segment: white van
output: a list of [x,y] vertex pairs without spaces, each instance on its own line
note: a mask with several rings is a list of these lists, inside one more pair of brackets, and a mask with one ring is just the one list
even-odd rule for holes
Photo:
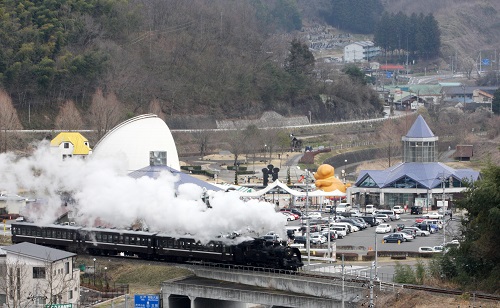
[[330,224],[331,227],[340,226],[345,227],[346,229],[346,233],[348,234],[353,232],[355,231],[351,228],[354,227],[348,223],[344,222],[337,222]]
[[350,209],[351,211],[351,205],[348,203],[339,203],[336,207],[336,213],[347,213]]
[[338,226],[332,225],[334,226],[330,226],[330,230],[333,231],[335,231],[338,237],[338,238],[342,238],[346,236],[348,232],[347,233],[347,228],[344,226]]
[[374,205],[372,204],[367,204],[365,207],[366,214],[373,214],[376,209]]

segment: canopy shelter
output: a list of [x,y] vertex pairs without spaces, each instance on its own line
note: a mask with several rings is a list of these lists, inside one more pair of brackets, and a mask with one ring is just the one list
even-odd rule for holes
[[[270,184],[266,187],[264,189],[252,192],[240,192],[240,197],[247,197],[251,198],[259,197],[266,194],[276,188],[280,188],[288,193],[288,194],[299,197],[304,197],[307,195],[310,197],[343,197],[347,194],[337,190],[335,190],[330,192],[326,192],[321,190],[312,190],[308,192],[302,191],[293,190],[284,183],[278,180]],[[309,188],[313,189],[316,187],[312,184]]]

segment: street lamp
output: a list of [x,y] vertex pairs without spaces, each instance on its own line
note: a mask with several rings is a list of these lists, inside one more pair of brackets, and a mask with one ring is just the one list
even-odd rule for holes
[[364,199],[365,211],[365,215],[367,215],[367,195],[369,195],[369,190],[368,193],[366,189],[364,189]]
[[93,277],[93,283],[95,287],[96,273],[96,258],[93,258],[93,263],[94,261],[93,266],[94,270]]
[[[307,220],[306,223],[306,247],[308,258],[308,266],[310,266],[310,218],[308,217],[307,216],[309,216],[309,179],[309,173],[307,169],[305,169],[305,175],[304,177],[306,185],[306,205],[305,203]],[[296,166],[298,167],[296,168],[300,170],[300,166]]]
[[347,159],[345,159],[344,162],[344,169],[342,171],[344,185],[346,182],[346,171]]

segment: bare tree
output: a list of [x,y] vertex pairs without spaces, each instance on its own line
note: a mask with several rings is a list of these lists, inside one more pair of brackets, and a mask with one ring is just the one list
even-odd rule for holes
[[197,141],[199,146],[200,154],[201,157],[206,156],[209,150],[209,145],[211,137],[211,135],[209,131],[203,130],[198,130],[200,131],[196,131],[193,135],[194,137]]
[[55,120],[55,128],[63,130],[78,130],[83,128],[84,124],[80,113],[76,107],[73,101],[67,100],[63,105],[60,111]]
[[120,117],[120,104],[115,95],[110,93],[106,98],[101,89],[98,89],[93,96],[89,115],[94,128],[97,132],[97,139],[99,139],[108,131],[113,127],[119,123]]
[[399,119],[392,119],[385,121],[378,135],[379,141],[383,144],[382,149],[387,152],[388,167],[394,164],[394,157],[401,155],[401,147],[402,149],[401,137],[407,133],[404,129],[405,124]]
[[7,131],[18,129],[21,129],[22,127],[17,115],[17,112],[13,106],[12,101],[8,94],[5,92],[0,90],[0,129],[2,130],[2,134],[0,134],[0,148],[5,152],[7,151],[7,147],[9,136],[12,137],[12,133],[7,134]]

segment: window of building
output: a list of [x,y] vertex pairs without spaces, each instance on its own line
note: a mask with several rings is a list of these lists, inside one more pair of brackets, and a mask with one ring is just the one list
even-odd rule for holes
[[65,149],[68,149],[69,147],[69,143],[67,142],[65,142],[63,146],[64,146]]
[[33,267],[33,279],[45,279],[45,267]]
[[64,272],[65,274],[69,274],[70,270],[70,262],[65,262],[64,266],[65,268],[64,267]]
[[165,151],[150,151],[150,166],[166,166],[167,164],[167,152]]
[[69,290],[68,293],[68,299],[73,299],[73,290]]

